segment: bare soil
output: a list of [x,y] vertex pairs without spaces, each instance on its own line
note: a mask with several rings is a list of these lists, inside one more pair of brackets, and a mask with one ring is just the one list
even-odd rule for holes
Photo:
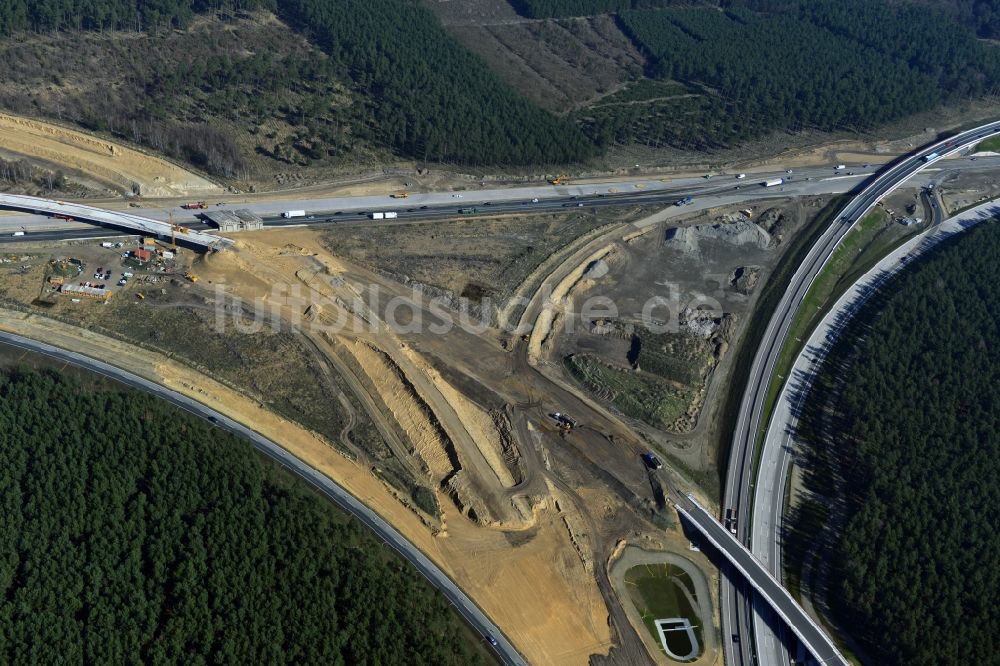
[[451,31],[463,45],[484,58],[501,77],[537,105],[557,113],[568,112],[614,92],[642,75],[645,60],[608,15],[577,19],[491,23],[484,25],[452,25]]
[[74,130],[54,124],[13,115],[0,113],[0,143],[6,152],[40,160],[82,174],[120,192],[135,192],[150,197],[215,194],[224,191],[221,187],[204,177],[161,158]]

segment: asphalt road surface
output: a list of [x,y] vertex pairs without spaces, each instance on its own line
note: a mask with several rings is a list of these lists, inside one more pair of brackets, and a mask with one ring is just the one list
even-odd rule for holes
[[47,356],[97,373],[129,386],[146,391],[237,435],[250,441],[256,449],[308,483],[329,499],[363,523],[418,569],[455,607],[465,620],[487,640],[492,637],[496,644],[493,648],[502,662],[512,666],[526,666],[526,662],[511,643],[489,619],[482,610],[469,599],[456,584],[418,549],[377,514],[328,477],[310,467],[277,444],[251,429],[188,397],[109,364],[86,356],[16,335],[0,332],[0,343]]
[[728,530],[711,514],[689,496],[678,500],[677,511],[730,560],[730,564],[768,601],[770,607],[776,611],[783,621],[794,627],[797,634],[822,663],[849,666],[848,662],[841,656],[825,633],[806,615],[798,604],[776,578],[769,574],[756,557],[746,548],[733,540]]
[[[711,179],[690,179],[590,185],[542,186],[462,192],[462,199],[452,199],[453,193],[412,194],[406,199],[391,199],[387,197],[343,197],[309,201],[254,203],[226,201],[224,209],[247,208],[264,217],[266,227],[341,224],[359,225],[372,224],[385,225],[433,221],[465,216],[471,218],[505,214],[530,214],[564,212],[577,208],[592,210],[605,207],[673,204],[689,195],[694,198],[692,204],[676,207],[678,215],[716,206],[782,197],[844,193],[852,190],[877,170],[878,165],[855,165],[839,172],[830,167],[813,167],[794,170],[793,175],[782,172],[749,175],[744,179],[737,179],[732,174],[716,176]],[[0,216],[0,243],[109,238],[134,235],[134,232],[95,227],[81,222],[69,222],[38,215],[22,213]],[[202,212],[175,209],[129,209],[132,213],[156,219],[166,219],[172,211],[175,222],[197,231],[212,231],[213,227],[196,217]],[[1000,167],[1000,157],[981,157],[975,162],[961,161],[961,168],[987,171]],[[394,220],[372,221],[369,216],[372,211],[394,211],[399,216]],[[765,177],[780,177],[787,181],[780,186],[765,189],[761,184]],[[306,210],[307,217],[286,219],[281,217],[281,210]],[[476,213],[463,214],[458,211],[475,207]],[[934,176],[927,174],[924,179],[929,183]],[[11,235],[20,231],[24,236]]]
[[[733,509],[738,518],[737,538],[756,553],[755,545],[749,539],[751,522],[767,508],[752,506],[754,453],[768,385],[795,313],[813,281],[844,236],[878,201],[923,169],[939,164],[937,160],[926,163],[923,158],[930,153],[957,153],[1000,131],[1000,123],[991,123],[919,150],[888,165],[855,196],[813,246],[794,275],[770,320],[753,362],[734,434],[723,500],[723,510]],[[721,599],[724,642],[727,663],[743,666],[788,666],[782,636],[774,636],[771,631],[769,618],[754,619],[753,606],[745,597],[739,580],[735,576],[723,582]],[[752,638],[756,640],[758,662],[754,658]],[[779,529],[772,523],[771,530]]]
[[998,204],[989,202],[933,226],[889,253],[855,282],[836,302],[813,331],[794,363],[791,374],[796,380],[785,385],[776,403],[763,444],[754,501],[755,515],[752,527],[754,551],[763,566],[778,576],[781,571],[781,524],[787,478],[794,453],[795,438],[793,434],[797,425],[797,413],[829,349],[841,331],[839,322],[852,315],[886,278],[904,269],[915,257],[932,248],[946,238],[966,230],[997,213]]

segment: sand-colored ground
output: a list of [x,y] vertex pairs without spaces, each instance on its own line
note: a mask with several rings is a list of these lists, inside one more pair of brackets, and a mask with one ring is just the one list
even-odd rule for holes
[[426,405],[419,401],[398,375],[398,370],[392,366],[383,352],[362,341],[355,341],[346,345],[375,386],[379,388],[383,400],[396,420],[406,433],[420,458],[425,462],[433,477],[439,481],[453,472],[454,467],[449,459],[447,448],[448,444],[442,438],[440,430],[434,427],[428,416]]
[[558,282],[538,315],[529,339],[528,356],[530,362],[536,363],[541,355],[543,342],[549,337],[559,309],[564,306],[564,302],[573,286],[577,284],[591,265],[604,257],[613,250],[614,245],[607,245],[588,256],[581,263]]
[[385,518],[454,578],[514,641],[531,664],[582,664],[592,653],[605,653],[610,645],[607,613],[600,595],[576,553],[555,507],[551,503],[539,509],[539,521],[531,536],[514,547],[502,532],[478,526],[469,521],[451,521],[448,538],[435,538],[415,513],[402,506],[382,483],[363,468],[345,458],[312,433],[263,409],[255,402],[165,356],[39,316],[0,310],[0,329],[98,357],[192,397],[272,438],[310,465],[334,479]]
[[161,197],[217,194],[225,190],[205,178],[165,160],[84,133],[36,120],[0,113],[0,146],[6,151],[41,160],[84,174],[115,189],[131,191],[134,184],[138,185],[141,195],[147,197]]

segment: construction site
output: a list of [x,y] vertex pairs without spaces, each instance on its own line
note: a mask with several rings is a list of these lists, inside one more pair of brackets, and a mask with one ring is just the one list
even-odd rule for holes
[[[108,357],[197,398],[275,438],[379,511],[445,570],[509,633],[531,663],[640,663],[665,659],[627,610],[608,572],[626,545],[686,555],[709,581],[718,573],[683,534],[667,501],[670,493],[713,488],[715,459],[701,417],[727,352],[754,292],[752,274],[772,265],[781,243],[769,239],[799,224],[796,207],[750,212],[772,230],[750,233],[745,213],[718,210],[668,224],[656,222],[636,232],[635,216],[650,217],[640,209],[534,218],[444,222],[459,233],[428,233],[425,223],[378,228],[370,250],[353,229],[288,228],[237,235],[227,251],[202,253],[177,246],[176,239],[133,238],[117,242],[74,241],[46,249],[25,247],[16,258],[0,266],[1,328]],[[637,286],[690,275],[683,258],[696,259],[690,247],[674,248],[677,228],[692,232],[712,273],[686,286],[704,288],[710,281],[726,310],[710,321],[689,312],[685,325],[701,332],[656,337],[636,329],[629,316],[598,318],[563,327],[565,317],[577,317],[574,301],[596,294],[620,301],[621,312],[633,310]],[[612,386],[627,374],[638,337],[641,370],[683,398],[669,420],[645,418],[624,408]],[[528,254],[514,245],[485,263],[476,258],[500,229],[514,224],[529,247],[548,237],[555,250]],[[696,664],[722,663],[715,639],[703,639]],[[534,322],[528,335],[506,330],[499,321]],[[573,368],[586,357],[603,375],[584,377]],[[737,242],[712,230],[714,225],[744,229]],[[560,307],[551,313],[542,298],[554,285]],[[704,612],[712,618],[716,586],[710,584]],[[660,275],[661,257],[670,257],[677,273]],[[670,464],[643,462],[651,450]],[[449,271],[432,270],[444,258]]]
[[[15,231],[0,253],[0,329],[103,359],[202,402],[258,431],[340,484],[393,525],[455,581],[515,643],[530,664],[672,664],[648,617],[657,595],[633,589],[666,584],[694,633],[684,663],[721,664],[717,568],[681,528],[669,499],[690,492],[710,504],[717,501],[724,400],[738,349],[761,290],[795,238],[831,199],[826,195],[790,196],[692,209],[663,204],[583,205],[573,194],[544,212],[523,208],[501,214],[461,213],[471,207],[456,200],[449,215],[421,220],[375,219],[370,209],[312,224],[307,221],[276,228],[241,202],[206,200],[217,191],[170,166],[105,148],[104,163],[123,155],[145,167],[144,180],[170,190],[171,199],[146,204],[161,214],[86,240],[44,240]],[[380,185],[380,206],[421,211],[411,181],[392,177]],[[944,201],[955,207],[974,200],[994,183],[952,178],[942,183]],[[908,190],[889,203],[902,215],[920,201]],[[570,179],[554,173],[542,188],[566,188]],[[644,306],[659,297],[668,301],[649,318]],[[187,210],[197,215],[200,225],[174,220]],[[373,185],[351,186],[367,196]],[[910,233],[894,224],[891,234]]]

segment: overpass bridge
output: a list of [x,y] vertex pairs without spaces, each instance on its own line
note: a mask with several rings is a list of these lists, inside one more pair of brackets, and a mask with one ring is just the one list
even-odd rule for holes
[[[171,238],[174,227],[170,223],[128,213],[113,211],[85,205],[22,195],[0,194],[0,207],[54,216],[59,216],[116,228],[148,236],[154,236],[166,239]],[[176,239],[180,244],[205,251],[218,251],[230,247],[234,242],[230,239],[198,231],[188,230],[178,227],[176,231]]]
[[697,502],[690,494],[679,499],[675,505],[679,514],[708,540],[749,583],[757,593],[789,627],[819,664],[838,664],[842,666],[850,666],[827,635],[800,606],[783,586],[742,543],[738,540],[708,511]]

